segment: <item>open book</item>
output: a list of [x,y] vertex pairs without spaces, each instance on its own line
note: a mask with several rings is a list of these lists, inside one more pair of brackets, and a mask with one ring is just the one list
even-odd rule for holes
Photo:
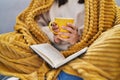
[[50,44],[46,43],[42,44],[31,45],[30,48],[34,49],[32,50],[34,51],[41,57],[53,68],[57,68],[72,60],[73,59],[86,52],[87,48],[87,47],[82,49],[82,50],[79,51],[71,55],[66,58],[55,48]]

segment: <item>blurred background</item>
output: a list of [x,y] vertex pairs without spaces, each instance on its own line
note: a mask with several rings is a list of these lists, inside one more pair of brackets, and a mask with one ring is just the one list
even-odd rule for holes
[[[16,16],[26,8],[29,4],[31,0],[0,0],[0,34],[13,31],[14,29],[15,22],[16,20]],[[117,5],[119,5],[120,7],[120,0],[116,0]]]
[[29,4],[31,0],[0,0],[0,34],[3,33],[9,32],[14,30],[14,26],[16,21],[16,16],[22,12]]

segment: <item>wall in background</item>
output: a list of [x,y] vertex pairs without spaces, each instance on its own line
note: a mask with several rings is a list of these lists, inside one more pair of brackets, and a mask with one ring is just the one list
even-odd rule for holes
[[31,0],[0,0],[0,34],[3,33],[9,32],[14,30],[15,20],[16,22],[16,16],[28,6]]
[[[28,6],[31,0],[0,0],[0,34],[3,33],[9,32],[14,30],[15,20],[16,22],[16,16]],[[117,4],[120,5],[120,0],[116,0]]]
[[116,0],[117,3],[120,7],[120,0]]

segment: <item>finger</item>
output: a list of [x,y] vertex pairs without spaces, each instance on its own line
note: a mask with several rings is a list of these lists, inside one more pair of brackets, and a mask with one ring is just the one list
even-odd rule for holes
[[51,26],[56,26],[57,25],[54,21],[53,23],[52,21]]
[[55,26],[52,26],[52,30],[55,32],[59,32],[59,28],[56,24]]
[[57,27],[59,26],[56,25],[52,26],[53,31],[54,30],[59,28]]
[[71,33],[74,33],[75,31],[73,28],[69,27],[66,26],[65,28],[65,26],[61,27]]
[[56,36],[54,38],[54,42],[58,44],[60,44],[61,40]]
[[59,39],[62,41],[69,42],[70,41],[72,36],[71,35],[70,33],[62,33],[58,35]]
[[76,31],[77,27],[73,24],[69,23],[67,23],[67,26],[73,28],[71,29],[75,29]]
[[71,35],[71,33],[66,32],[68,33],[64,32],[59,32],[59,34],[57,35],[61,36],[65,36],[70,37]]
[[58,37],[60,40],[68,42],[69,38],[62,38],[60,34]]

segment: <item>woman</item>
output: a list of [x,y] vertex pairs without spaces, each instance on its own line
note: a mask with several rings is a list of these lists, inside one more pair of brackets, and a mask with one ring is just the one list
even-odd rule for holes
[[[55,0],[55,1],[50,10],[46,13],[39,16],[39,20],[37,21],[39,25],[43,27],[42,30],[43,28],[43,30],[48,36],[53,43],[55,47],[59,49],[60,50],[67,50],[69,46],[74,44],[79,41],[81,35],[83,30],[84,18],[84,0],[74,0],[76,1],[70,0]],[[70,38],[68,39],[64,39],[58,36],[61,36],[59,35],[53,35],[53,33],[48,29],[50,28],[44,26],[48,26],[49,22],[54,20],[55,17],[71,18],[73,18],[75,19],[75,24],[68,24],[68,27],[63,27],[69,31],[69,33],[59,33],[62,35],[66,35]]]
[[[47,35],[48,36],[55,47],[60,50],[64,50],[68,49],[68,47],[78,42],[82,33],[84,21],[84,0],[55,0],[55,1],[50,10],[45,14],[39,16],[39,20],[37,20],[38,24],[43,27],[42,29]],[[67,24],[67,26],[63,28],[67,30],[68,30],[69,33],[59,33],[61,34],[59,35],[55,35],[50,31],[48,26],[46,26],[50,23],[48,22],[55,20],[53,19],[57,17],[70,18],[74,18],[75,22],[75,24],[69,24],[71,23]],[[58,76],[58,80],[82,80],[82,78],[79,78],[79,77],[68,74],[63,71],[62,70]],[[55,31],[59,30],[58,29],[57,25],[53,24],[53,30]],[[70,38],[64,39],[66,38],[62,38],[59,36],[61,35],[65,35],[69,37]]]
[[[18,16],[17,19],[15,27],[15,31],[10,33],[0,35],[0,73],[5,75],[14,76],[18,77],[23,80],[44,80],[46,75],[47,80],[55,80],[57,78],[61,76],[61,74],[67,73],[68,76],[70,74],[75,75],[80,77],[76,77],[80,79],[82,78],[86,80],[119,80],[120,70],[119,72],[120,64],[119,57],[120,49],[120,42],[119,44],[120,38],[120,29],[119,25],[113,28],[112,27],[118,24],[120,24],[120,13],[119,8],[115,5],[114,0],[86,0],[85,3],[85,15],[84,32],[83,30],[81,41],[71,46],[68,50],[62,51],[62,53],[66,56],[67,56],[82,49],[83,47],[90,46],[86,54],[83,56],[72,61],[64,66],[60,68],[61,72],[58,76],[56,75],[59,73],[59,69],[56,69],[52,70],[44,63],[45,62],[33,52],[32,53],[31,49],[28,47],[33,44],[45,43],[50,42],[48,38],[39,27],[35,20],[35,16],[39,15],[44,16],[43,14],[47,11],[49,11],[54,1],[52,0],[32,0],[32,1],[29,7]],[[48,24],[50,20],[47,20]],[[104,34],[103,31],[107,31]],[[68,77],[70,78],[71,75]],[[60,6],[61,7],[64,5]]]
[[[78,42],[81,34],[82,34],[83,27],[84,21],[84,0],[56,0],[49,11],[50,12],[48,12],[45,14],[39,16],[40,20],[37,21],[39,25],[43,27],[42,30],[47,34],[54,46],[60,50],[64,50],[68,49],[68,47]],[[71,18],[74,18],[75,20],[75,24],[67,24],[67,27],[64,27],[64,29],[68,30],[69,33],[62,33],[61,31],[60,35],[58,35],[54,35],[49,29],[47,25],[48,25],[50,21],[53,21],[55,17]],[[68,74],[63,71],[61,71],[61,72],[58,76],[58,80],[82,80],[81,78]],[[58,29],[57,25],[53,24],[53,30],[55,31],[59,30]],[[64,39],[66,38],[62,38],[59,36],[61,35],[65,35],[69,37],[70,38]]]

